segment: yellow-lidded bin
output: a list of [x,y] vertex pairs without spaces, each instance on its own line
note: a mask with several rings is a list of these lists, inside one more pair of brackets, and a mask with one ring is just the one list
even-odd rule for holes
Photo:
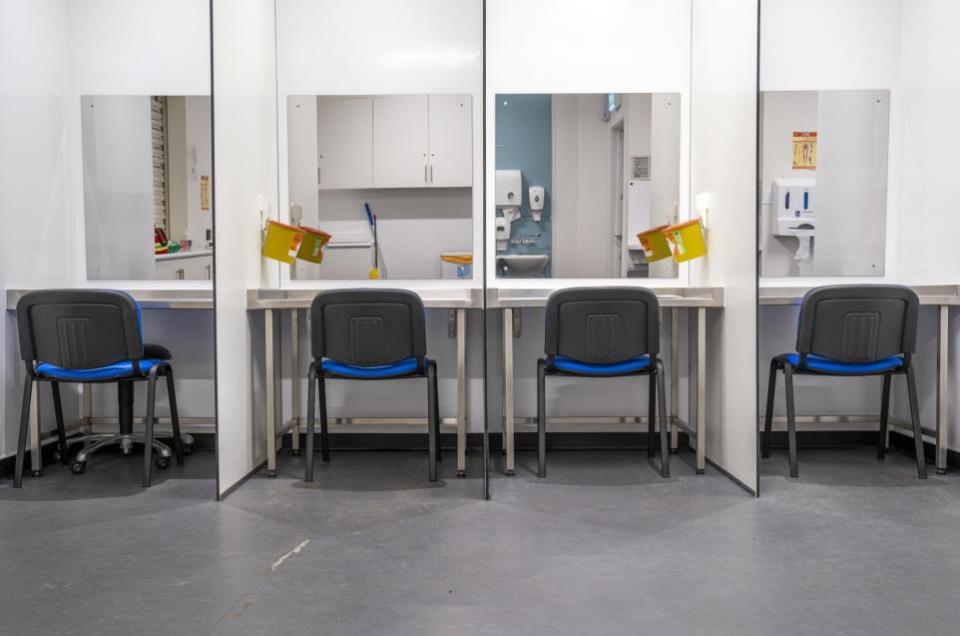
[[665,236],[673,248],[674,261],[678,263],[688,261],[706,255],[707,250],[700,219],[698,218],[683,223],[667,227],[664,231]]
[[296,257],[302,260],[318,264],[322,263],[324,252],[324,248],[331,239],[331,235],[327,233],[317,229],[305,226],[299,226],[299,229],[303,231],[304,235],[298,251]]
[[302,229],[269,219],[266,229],[262,247],[262,256],[289,264],[294,263],[305,233]]
[[661,225],[637,234],[637,237],[643,248],[648,263],[657,261],[671,257],[671,252],[664,231],[669,225]]

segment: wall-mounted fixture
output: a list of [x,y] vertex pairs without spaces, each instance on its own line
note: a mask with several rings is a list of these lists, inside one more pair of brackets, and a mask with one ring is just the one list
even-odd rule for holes
[[799,242],[794,258],[798,261],[811,259],[811,244],[815,234],[815,211],[814,204],[815,178],[780,178],[773,181],[771,208],[773,217],[771,225],[772,235],[780,237],[796,237]]
[[[498,217],[496,226],[497,246],[498,250],[501,249],[501,240],[509,240],[511,223],[520,218],[520,209],[522,205],[522,174],[520,170],[497,170],[495,174],[495,207],[503,212],[502,221]],[[502,249],[506,249],[505,242]]]
[[531,186],[529,189],[529,205],[534,221],[540,222],[542,217],[542,212],[544,208],[545,192],[543,186]]

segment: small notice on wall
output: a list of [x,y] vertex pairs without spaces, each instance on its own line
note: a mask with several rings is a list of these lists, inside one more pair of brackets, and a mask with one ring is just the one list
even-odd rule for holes
[[793,170],[816,170],[817,164],[817,132],[803,131],[793,131]]
[[210,210],[210,177],[203,175],[200,178],[200,204],[201,210]]

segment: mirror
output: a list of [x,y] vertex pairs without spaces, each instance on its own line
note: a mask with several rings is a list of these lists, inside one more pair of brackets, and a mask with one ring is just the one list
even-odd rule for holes
[[507,278],[676,278],[678,270],[669,255],[658,253],[648,258],[639,235],[649,230],[675,224],[679,221],[681,124],[679,93],[607,94],[499,94],[496,99],[496,143],[495,224],[497,277]]
[[831,90],[827,91],[768,91],[761,94],[761,139],[761,274],[766,277],[817,276],[882,276],[884,272],[890,102],[890,90]]
[[314,259],[297,258],[290,277],[301,280],[359,280],[371,278],[414,280],[447,279],[472,279],[473,234],[473,106],[470,94],[428,94],[340,95],[289,96],[287,106],[290,223],[307,229],[306,239],[321,241]]
[[210,280],[212,276],[212,148],[210,96],[89,95],[81,97],[81,125],[83,173],[83,200],[87,277],[94,280]]

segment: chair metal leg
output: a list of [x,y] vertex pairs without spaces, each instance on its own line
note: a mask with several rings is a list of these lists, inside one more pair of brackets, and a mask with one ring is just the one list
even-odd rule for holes
[[790,476],[794,478],[798,477],[797,438],[795,415],[794,388],[793,381],[793,370],[791,364],[784,364],[787,420],[790,470]]
[[[668,419],[666,406],[665,377],[663,362],[657,359],[657,372],[655,376],[651,376],[651,382],[655,383],[658,390],[660,418],[660,434],[661,476],[667,479],[670,475],[669,461],[670,451],[668,438],[669,432]],[[702,440],[698,439],[697,443],[702,444]]]
[[51,388],[53,399],[58,438],[58,445],[60,457],[60,463],[63,465],[69,465],[68,452],[68,445],[67,445],[65,428],[59,384],[55,382],[51,382]]
[[654,458],[656,453],[655,450],[655,435],[656,409],[657,394],[655,376],[651,374],[648,378],[648,427],[647,431],[648,435],[647,442],[648,446],[647,453],[648,458]]
[[537,365],[537,418],[538,450],[538,478],[546,478],[546,422],[545,389],[545,359],[539,359]]
[[764,425],[764,430],[762,438],[762,445],[761,456],[764,458],[769,458],[772,433],[772,427],[776,382],[778,370],[776,361],[772,360],[770,366]]
[[434,390],[433,395],[433,405],[435,416],[433,424],[435,428],[436,444],[436,452],[435,454],[437,462],[442,462],[441,426],[441,420],[439,408],[438,390]]
[[173,436],[173,445],[176,465],[184,465],[184,454],[180,426],[178,409],[175,392],[175,385],[173,372],[172,368],[168,366],[166,370],[166,382],[171,419],[171,423]]
[[437,382],[435,362],[431,360],[428,364],[427,368],[428,392],[428,446],[429,462],[428,477],[431,482],[437,481],[437,447],[436,424],[438,416],[436,406]]
[[156,366],[150,370],[148,377],[148,390],[146,404],[145,431],[144,442],[144,458],[142,486],[147,487],[151,486],[152,473],[154,420],[156,391]]
[[314,456],[315,413],[315,408],[317,385],[317,376],[315,363],[311,363],[308,374],[308,397],[306,430],[305,469],[304,482],[313,482]]
[[330,462],[330,443],[328,429],[328,423],[325,384],[325,377],[322,370],[317,370],[317,378],[319,397],[320,418],[321,430],[321,457],[323,462]]
[[918,473],[919,479],[926,479],[927,473],[920,420],[915,373],[911,364],[907,369],[908,390],[913,431],[914,436],[916,457]]
[[877,459],[883,459],[885,455],[887,439],[890,393],[892,375],[886,372],[882,377],[882,399],[880,421],[880,427],[878,436]]
[[22,476],[27,438],[29,434],[30,410],[32,396],[33,380],[29,375],[25,380],[23,396],[23,400],[16,458],[13,482],[13,488],[19,488],[22,484]]

